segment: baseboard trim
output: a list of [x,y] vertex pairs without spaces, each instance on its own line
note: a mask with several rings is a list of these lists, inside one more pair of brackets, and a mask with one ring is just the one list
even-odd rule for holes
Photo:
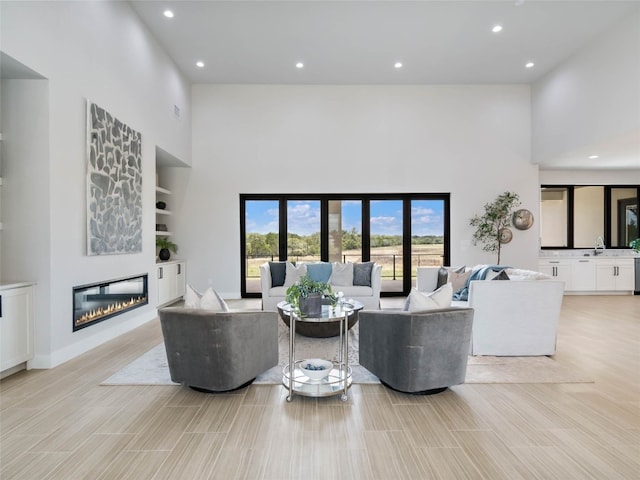
[[35,369],[46,369],[53,368],[95,348],[136,328],[156,318],[157,318],[157,310],[153,309],[143,314],[135,317],[110,329],[101,331],[89,337],[83,339],[73,344],[53,352],[49,356],[45,355],[37,355],[30,363],[29,367]]

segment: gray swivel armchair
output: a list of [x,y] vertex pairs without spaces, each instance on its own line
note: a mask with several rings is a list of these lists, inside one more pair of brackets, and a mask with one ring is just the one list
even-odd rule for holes
[[186,385],[198,391],[211,392],[220,392],[232,390],[248,385],[259,375],[278,363],[278,316],[276,312],[217,312],[179,307],[169,307],[158,310],[167,354],[168,364],[172,381]]
[[449,308],[417,313],[395,310],[378,311],[366,310],[359,313],[359,363],[378,377],[383,384],[395,390],[407,393],[428,394],[438,393],[450,386],[464,383],[470,346],[474,310],[470,308]]

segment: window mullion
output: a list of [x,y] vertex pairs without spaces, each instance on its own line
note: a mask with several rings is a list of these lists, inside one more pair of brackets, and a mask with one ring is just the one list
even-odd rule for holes
[[370,199],[366,198],[362,198],[362,249],[361,253],[363,262],[370,261],[370,243],[371,239],[370,228]]
[[288,260],[288,238],[287,227],[288,229],[287,220],[287,199],[283,197],[279,199],[279,234],[278,238],[279,248],[279,257],[280,261]]

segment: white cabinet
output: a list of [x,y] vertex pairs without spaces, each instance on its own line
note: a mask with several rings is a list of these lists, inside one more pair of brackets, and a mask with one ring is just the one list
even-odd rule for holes
[[635,267],[633,258],[602,255],[601,256],[552,258],[547,257],[540,258],[538,263],[540,272],[547,274],[565,282],[565,292],[586,292],[591,294],[600,292],[604,293],[611,292],[633,292],[635,288]]
[[548,275],[552,276],[555,280],[559,280],[565,282],[565,291],[568,291],[572,289],[571,284],[571,262],[568,260],[539,260],[539,271]]
[[634,290],[634,264],[632,259],[601,258],[597,260],[597,290],[604,291],[630,291]]
[[157,264],[158,296],[158,306],[162,306],[176,301],[184,295],[186,288],[186,262],[182,261],[170,261]]
[[170,263],[172,264],[165,264],[157,267],[158,295],[158,305],[160,306],[166,304],[174,298],[175,294],[175,283],[174,279],[176,272],[176,264]]
[[34,355],[34,326],[33,303],[33,285],[9,287],[0,289],[0,371],[6,370],[33,359]]
[[177,269],[176,276],[176,297],[183,297],[186,292],[186,262],[180,262]]
[[596,259],[585,258],[583,259],[576,259],[572,260],[571,271],[571,291],[592,291],[596,290]]

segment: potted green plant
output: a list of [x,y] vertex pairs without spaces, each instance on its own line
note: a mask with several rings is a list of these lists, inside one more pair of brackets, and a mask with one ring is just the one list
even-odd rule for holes
[[500,265],[501,244],[508,243],[511,239],[512,233],[508,227],[511,221],[513,209],[520,204],[519,194],[507,191],[497,197],[495,201],[484,205],[485,211],[483,215],[475,215],[470,221],[470,225],[476,227],[473,237],[474,244],[475,246],[478,242],[484,244],[483,250],[489,252],[497,252],[497,264]]
[[299,311],[301,315],[309,317],[320,314],[322,310],[322,301],[323,297],[330,297],[333,303],[335,300],[331,287],[328,283],[316,281],[306,275],[297,282],[287,288],[286,295],[286,300],[295,310]]
[[640,253],[640,237],[630,242],[629,246],[633,249],[635,253]]
[[161,260],[166,261],[170,259],[170,250],[177,254],[178,247],[175,243],[171,241],[166,237],[156,237],[156,247],[160,249],[158,255]]

